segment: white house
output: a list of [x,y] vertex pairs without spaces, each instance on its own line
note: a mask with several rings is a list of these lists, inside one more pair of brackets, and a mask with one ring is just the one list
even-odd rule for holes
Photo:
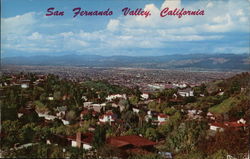
[[237,123],[240,124],[246,124],[246,120],[245,120],[242,118],[238,120]]
[[131,108],[134,110],[132,111],[138,114],[140,111],[140,109],[136,108]]
[[93,102],[84,102],[83,105],[85,107],[90,107],[91,106]]
[[60,106],[62,107],[57,107],[56,109],[57,113],[56,116],[61,117],[63,117],[66,113],[67,107],[65,106]]
[[178,90],[178,94],[183,97],[189,97],[194,96],[194,91],[189,88],[190,89]]
[[216,131],[220,131],[220,132],[224,131],[225,126],[223,124],[219,123],[212,123],[208,124],[210,125],[210,130]]
[[186,88],[187,86],[187,84],[183,83],[184,84],[173,83],[173,86],[180,88]]
[[29,87],[29,85],[25,83],[23,83],[22,85],[21,83],[21,88],[24,88],[25,89]]
[[53,120],[57,118],[57,116],[50,115],[43,113],[38,113],[39,118],[40,117],[43,117],[47,120]]
[[168,115],[161,113],[160,114],[159,113],[157,117],[158,125],[160,125],[167,121],[169,117]]
[[99,117],[99,121],[103,123],[110,122],[114,122],[116,119],[116,115],[112,112],[106,112],[105,114]]
[[70,124],[69,121],[63,119],[60,121],[62,121],[64,125],[69,125]]
[[54,97],[50,96],[49,98],[48,96],[48,100],[52,101],[53,99],[54,101]]
[[142,99],[148,100],[147,99],[149,98],[149,94],[148,93],[145,93],[141,94]]
[[216,123],[210,123],[210,130],[220,131],[224,131],[225,128],[238,129],[243,128],[244,130],[247,126],[247,124],[240,123],[236,122],[228,122],[218,123],[214,122]]
[[126,94],[116,94],[114,95],[109,95],[106,99],[107,101],[111,101],[115,99],[120,98],[126,99],[126,97],[127,99]]
[[207,113],[207,118],[212,119],[210,120],[215,120],[215,116],[210,112]]

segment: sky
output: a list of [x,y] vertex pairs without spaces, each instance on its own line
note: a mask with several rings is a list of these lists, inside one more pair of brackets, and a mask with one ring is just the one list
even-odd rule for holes
[[[249,54],[250,32],[249,25],[250,27],[250,0],[94,0],[90,1],[86,0],[2,0],[1,31],[1,52],[3,57],[18,56],[48,55],[55,56],[67,54],[81,54],[111,56],[115,55],[138,56],[157,56],[173,54],[208,54],[229,53],[240,54],[245,53]],[[205,16],[184,16],[180,18],[173,16],[160,17],[161,10],[167,7],[173,9],[178,8],[188,10],[205,10]],[[104,11],[108,9],[113,11],[113,15],[109,16],[77,16],[73,18],[74,14],[72,10],[77,7],[81,7],[82,11]],[[123,16],[122,8],[128,7],[133,10],[137,8],[151,11],[151,16],[146,18],[143,16]],[[52,7],[59,11],[64,11],[64,16],[45,16],[47,9]]]

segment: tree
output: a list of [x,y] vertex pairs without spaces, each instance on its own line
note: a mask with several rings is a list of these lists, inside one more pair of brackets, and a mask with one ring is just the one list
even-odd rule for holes
[[103,126],[97,126],[94,132],[93,141],[93,145],[95,148],[99,148],[105,143],[106,137],[106,128]]
[[61,158],[63,153],[61,148],[58,147],[58,146],[55,146],[51,147],[52,151],[50,155],[50,158]]
[[224,150],[231,154],[245,153],[247,152],[248,142],[247,144],[248,138],[247,134],[245,131],[239,130],[230,129],[226,129],[222,132],[217,132],[214,137],[211,137],[205,140],[202,140],[201,144],[200,142],[200,147],[202,151],[206,152],[208,154],[212,154],[216,152],[218,150]]
[[4,137],[1,141],[1,146],[7,147],[11,147],[16,143],[20,142],[20,139],[18,135],[19,133],[20,127],[21,129],[21,124],[20,122],[16,120],[15,121],[5,120],[7,121],[3,121],[1,127],[2,125],[2,132],[5,136]]
[[234,80],[231,85],[230,90],[229,89],[230,94],[238,93],[240,90],[241,89],[240,84],[237,80]]
[[138,114],[139,120],[139,127],[142,127],[143,125],[143,123],[145,119],[146,114],[147,114],[144,110],[140,110]]
[[159,126],[158,129],[159,134],[163,137],[166,137],[168,134],[169,133],[173,130],[173,124],[170,122],[166,122],[168,123],[165,123]]
[[129,101],[127,100],[121,99],[118,104],[120,106],[124,107],[125,109],[125,111],[132,110],[132,107]]
[[129,98],[129,100],[131,104],[136,106],[138,104],[139,100],[140,99],[136,96],[133,96]]
[[[202,152],[196,151],[191,152],[186,154],[183,154],[181,153],[175,156],[175,159],[205,159],[204,154]],[[216,159],[218,158],[213,158]]]
[[132,154],[127,158],[130,159],[165,159],[163,157],[157,154],[143,154],[145,155],[139,154],[141,155],[137,154]]
[[149,103],[148,106],[149,109],[154,110],[160,112],[161,108],[160,110],[160,105],[156,103],[158,102],[155,101],[153,101]]
[[137,127],[138,119],[139,121],[137,114],[132,111],[128,111],[122,114],[122,118],[126,123],[135,126],[133,127]]
[[17,112],[16,108],[7,108],[7,107],[2,105],[2,101],[0,104],[2,109],[1,110],[1,119],[2,121],[9,120],[13,120],[11,121],[16,120],[17,120],[18,116],[17,118]]
[[61,98],[61,92],[59,91],[55,91],[53,95],[54,99],[56,100],[60,100]]
[[173,115],[176,111],[176,109],[171,107],[172,108],[168,107],[163,110],[164,114],[171,115]]
[[46,126],[36,126],[34,129],[35,132],[35,136],[39,141],[44,142],[48,139],[49,136],[50,138],[51,133],[50,128]]
[[194,121],[187,121],[183,123],[182,123],[176,128],[171,133],[167,138],[166,141],[166,145],[171,152],[177,152],[190,153],[194,151],[198,145],[198,144],[203,137],[205,136],[206,124],[206,123]]
[[76,119],[76,112],[72,110],[70,110],[70,111],[66,113],[66,120],[70,121],[71,122]]
[[24,123],[29,123],[34,122],[35,123],[39,121],[39,117],[37,113],[34,111],[33,111],[28,114],[24,114],[26,115],[21,116],[20,120]]
[[107,158],[117,157],[122,158],[127,158],[128,154],[124,151],[123,151],[120,149],[110,145],[107,144],[97,150],[98,157],[99,156],[101,156]]
[[146,137],[147,138],[151,140],[152,140],[156,141],[158,138],[159,137],[158,134],[157,130],[153,128],[148,128],[146,131],[145,135]]
[[21,140],[23,144],[28,143],[34,142],[35,136],[35,132],[33,128],[35,127],[35,124],[33,123],[29,123],[25,125],[20,129],[19,134]]
[[208,159],[226,159],[227,157],[227,152],[224,150],[219,150],[212,155],[207,158]]

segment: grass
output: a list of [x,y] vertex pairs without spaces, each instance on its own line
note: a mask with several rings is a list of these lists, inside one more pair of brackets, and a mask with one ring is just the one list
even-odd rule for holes
[[242,100],[247,98],[247,97],[243,95],[244,96],[239,95],[238,96],[232,97],[229,98],[225,100],[221,103],[210,108],[209,107],[209,112],[215,113],[219,113],[220,114],[229,112],[232,108],[238,105]]

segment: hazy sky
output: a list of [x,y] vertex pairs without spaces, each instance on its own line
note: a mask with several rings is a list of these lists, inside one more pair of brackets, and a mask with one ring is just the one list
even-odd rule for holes
[[[250,0],[181,0],[96,0],[2,0],[2,16],[1,21],[2,45],[2,56],[20,56],[43,55],[78,54],[119,55],[130,55],[134,56],[178,54],[197,53],[249,53],[249,28]],[[184,8],[187,10],[205,10],[205,16],[184,16],[181,18],[174,16],[160,17],[160,12],[164,7],[177,8]],[[106,11],[108,8],[113,11],[113,16],[78,16],[74,18],[72,8],[80,7],[84,10],[90,11],[101,10]],[[140,8],[151,11],[152,15],[148,18],[136,16],[124,16],[121,10],[126,7],[133,9]],[[60,11],[64,11],[65,16],[45,16],[47,9],[53,7]]]

